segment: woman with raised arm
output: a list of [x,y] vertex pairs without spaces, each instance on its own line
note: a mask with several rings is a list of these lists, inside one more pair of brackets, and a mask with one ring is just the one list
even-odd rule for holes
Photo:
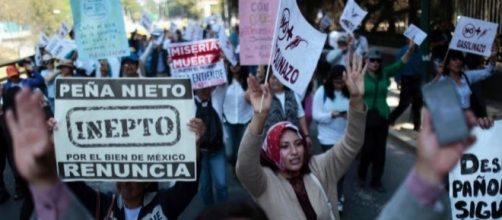
[[[264,131],[264,127],[272,101],[272,95],[267,85],[260,85],[252,75],[248,79],[248,95],[255,112],[242,140],[238,155],[237,166],[237,177],[259,205],[263,208],[270,219],[340,219],[336,206],[337,202],[337,182],[345,173],[362,146],[364,138],[364,130],[366,114],[363,98],[364,90],[362,61],[353,57],[345,75],[344,79],[350,94],[350,107],[348,113],[348,120],[347,133],[337,145],[324,153],[316,156],[311,156],[304,137],[293,123],[285,121],[274,124],[268,131]],[[264,99],[261,106],[262,94]]]

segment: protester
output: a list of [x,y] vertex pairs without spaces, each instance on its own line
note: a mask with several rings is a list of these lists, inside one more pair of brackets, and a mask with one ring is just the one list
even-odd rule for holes
[[[221,117],[217,106],[219,102],[212,97],[213,87],[200,89],[196,90],[195,91],[196,117],[202,119],[208,130],[206,134],[202,139],[200,147],[201,147],[201,169],[200,190],[203,200],[206,205],[224,202],[228,200],[228,194],[226,176],[226,164],[223,134],[223,126]],[[213,197],[213,185],[215,192]]]
[[450,78],[455,81],[457,93],[460,98],[460,102],[463,109],[472,109],[477,118],[477,121],[481,128],[487,129],[493,126],[493,120],[485,115],[480,113],[476,108],[472,108],[471,98],[476,98],[470,94],[472,94],[471,84],[485,79],[491,75],[494,71],[495,66],[496,62],[496,57],[497,49],[495,46],[492,50],[492,54],[489,59],[489,63],[486,68],[482,69],[464,71],[465,58],[462,52],[454,50],[450,50],[447,57],[445,61],[445,66],[443,74],[439,75],[439,80]]
[[[399,105],[390,113],[389,120],[390,125],[394,125],[397,119],[408,107],[411,103],[412,120],[414,126],[413,130],[418,131],[420,127],[421,116],[420,112],[423,105],[421,89],[425,77],[424,64],[422,61],[422,55],[420,50],[415,50],[408,62],[395,76],[396,81],[400,84]],[[407,45],[401,47],[395,58],[399,59],[407,52],[411,40],[407,39]]]
[[[363,132],[365,124],[364,86],[362,62],[352,59],[352,66],[348,67],[345,82],[349,90],[351,99],[348,120],[347,133],[337,146],[322,154],[311,157],[310,150],[306,144],[305,136],[292,122],[284,121],[275,124],[265,133],[265,124],[272,108],[273,98],[269,86],[259,84],[254,76],[248,77],[248,93],[255,113],[242,140],[238,155],[237,168],[237,174],[238,178],[254,199],[264,210],[269,219],[336,219],[341,219],[334,205],[337,204],[337,182],[348,169],[352,161],[356,156],[363,143]],[[263,104],[261,101],[264,96]]]
[[[9,126],[6,121],[7,121],[6,115],[2,115],[1,121],[0,123],[2,128],[0,136],[0,141],[2,144],[3,152],[6,154],[1,156],[4,158],[6,156],[8,160],[14,179],[15,189],[15,193],[13,197],[16,201],[24,198],[21,205],[20,210],[20,219],[29,219],[30,216],[33,209],[33,205],[31,201],[31,195],[26,182],[22,177],[18,168],[15,162],[13,142],[13,138],[16,134],[11,133]],[[7,112],[9,109],[15,111],[17,108],[17,103],[15,100],[16,95],[20,93],[22,89],[19,87],[12,87],[6,91],[3,97],[4,104],[3,106],[3,112]],[[44,113],[44,118],[47,119],[53,116],[50,107],[46,104],[44,96],[39,96],[40,99],[38,101],[39,107],[43,107]],[[39,89],[35,90],[40,93]],[[3,161],[3,165],[5,165],[5,161]]]
[[[53,144],[45,122],[44,112],[39,104],[43,94],[39,92],[32,93],[24,88],[17,96],[15,101],[17,108],[8,110],[6,114],[6,119],[14,146],[14,155],[17,169],[22,177],[29,183],[29,187],[35,202],[35,206],[38,219],[92,219],[90,213],[80,204],[76,198],[63,183],[58,180],[56,171]],[[20,213],[24,215],[28,213]]]
[[42,77],[43,77],[47,87],[47,95],[49,106],[50,106],[52,111],[54,112],[55,108],[55,80],[58,76],[60,72],[55,69],[55,59],[49,54],[44,54],[42,58],[43,63],[42,63],[45,67],[45,68],[41,73]]
[[326,57],[326,61],[332,65],[345,65],[345,60],[349,53],[349,37],[342,35],[337,40],[337,45],[336,49],[334,49],[327,53]]
[[38,78],[38,73],[35,78],[30,77],[26,78],[22,78],[20,77],[20,73],[18,69],[15,65],[10,65],[6,67],[7,78],[7,82],[2,85],[2,88],[4,92],[13,87],[29,88],[32,89],[39,88],[41,84],[44,84],[44,81],[42,77]]
[[[347,113],[349,109],[349,91],[343,79],[343,75],[346,70],[344,66],[339,65],[335,65],[329,71],[323,85],[318,88],[314,96],[313,107],[313,118],[317,123],[318,137],[318,141],[323,151],[327,151],[336,144],[339,143],[345,133],[347,122]],[[337,189],[338,193],[338,211],[343,211],[343,204],[344,200],[343,193],[343,188],[344,176],[339,181]]]
[[274,75],[270,73],[269,76],[269,82],[271,94],[273,94],[272,99],[272,103],[268,113],[267,121],[266,119],[264,130],[268,130],[273,125],[281,121],[290,121],[296,126],[300,127],[300,131],[305,138],[308,145],[310,146],[312,142],[307,125],[305,118],[305,114],[299,97],[291,90],[283,85]]
[[238,148],[247,125],[251,119],[253,114],[253,110],[251,105],[245,98],[247,87],[247,82],[248,72],[246,67],[242,67],[238,62],[235,66],[229,66],[228,82],[228,86],[224,97],[223,106],[224,126],[227,138],[225,142],[226,154],[227,159],[234,168],[237,157]]
[[144,54],[141,56],[149,56],[146,59],[146,63],[148,63],[147,67],[146,76],[149,77],[166,76],[170,77],[170,69],[168,63],[168,52],[163,47],[163,40],[158,38],[165,38],[162,36],[162,32],[159,28],[152,33],[152,39]]
[[141,76],[140,72],[140,61],[138,56],[136,53],[132,53],[128,56],[122,58],[121,63],[120,76],[123,77],[129,78],[130,77],[139,77]]
[[[81,182],[71,184],[75,194],[71,193],[66,186],[57,179],[53,142],[49,134],[47,125],[43,119],[43,112],[40,107],[39,101],[42,95],[38,93],[32,94],[24,89],[16,99],[17,106],[16,110],[17,120],[11,110],[7,114],[7,121],[13,137],[15,148],[15,160],[21,175],[29,182],[39,219],[65,219],[60,217],[65,216],[69,219],[80,218],[89,219],[89,213],[95,213],[96,219],[141,219],[146,216],[155,216],[165,219],[176,219],[183,211],[190,202],[197,191],[197,182],[178,182],[171,189],[149,192],[145,191],[146,186],[152,186],[156,184],[132,182],[116,183],[120,196],[102,194],[95,191]],[[192,119],[188,125],[191,131],[196,132],[197,143],[205,132],[205,127],[200,119]],[[76,196],[85,208],[78,203]]]
[[440,65],[445,58],[446,54],[448,50],[449,44],[452,38],[452,32],[449,21],[445,19],[441,19],[437,25],[435,30],[431,33],[430,38],[431,54],[431,59],[436,67],[435,70]]
[[368,167],[372,164],[372,177],[370,183],[371,188],[379,192],[386,192],[382,184],[381,179],[384,171],[386,142],[388,134],[389,124],[388,118],[390,110],[386,100],[391,77],[395,75],[409,60],[415,48],[415,44],[410,42],[409,48],[405,54],[398,61],[391,65],[384,68],[382,66],[382,54],[377,48],[371,48],[368,54],[366,61],[368,66],[367,71],[364,77],[365,85],[365,90],[364,99],[365,103],[368,107],[368,117],[366,121],[366,127],[364,139],[364,145],[361,152],[361,160],[358,169],[357,183],[362,187],[365,183]]
[[[443,191],[443,184],[444,180],[460,159],[465,151],[475,142],[475,137],[471,135],[463,140],[446,145],[440,146],[432,126],[432,119],[429,113],[425,110],[424,114],[423,127],[418,137],[417,158],[415,166],[411,171],[405,181],[384,208],[377,219],[384,220],[398,220],[403,219],[412,220],[416,220],[438,219],[442,216],[446,216],[449,209],[436,205]],[[469,111],[466,115],[466,119],[471,126],[476,125],[476,117]]]
[[366,56],[369,51],[369,44],[367,38],[363,35],[362,34],[362,30],[363,29],[359,28],[353,31],[354,38],[354,41],[353,46],[354,44],[354,49],[355,53],[362,56]]

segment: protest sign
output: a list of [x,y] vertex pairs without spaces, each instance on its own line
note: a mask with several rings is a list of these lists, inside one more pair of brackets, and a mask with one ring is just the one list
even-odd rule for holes
[[454,35],[450,43],[449,48],[452,49],[485,56],[490,56],[493,43],[497,33],[498,28],[498,24],[494,23],[471,18],[462,16],[459,21],[457,25],[455,30]]
[[269,63],[270,54],[274,31],[274,26],[276,21],[278,6],[280,0],[239,0],[239,18],[240,22],[239,27],[239,39],[241,49],[240,52],[240,61],[242,65],[268,65]]
[[79,78],[57,78],[56,83],[56,103],[55,119],[59,122],[54,134],[57,169],[60,177],[66,181],[166,181],[170,180],[183,181],[194,181],[196,177],[196,151],[195,134],[188,129],[187,124],[195,112],[192,91],[189,79],[168,79],[164,78],[148,79],[101,79]]
[[222,25],[218,25],[218,27],[217,31],[218,35],[219,45],[223,52],[225,56],[231,65],[234,66],[238,63],[237,58],[232,45],[228,38],[227,34],[225,33],[225,29]]
[[500,134],[502,134],[502,121],[496,121],[494,127],[485,131],[477,127],[474,132],[478,138],[475,145],[464,153],[456,167],[450,173],[449,178],[451,207],[453,219],[502,219],[502,142],[500,142]]
[[127,56],[130,54],[128,41],[124,26],[122,8],[119,0],[95,0],[91,1],[81,0],[70,0],[71,5],[76,35],[76,40],[78,48],[79,58],[84,60],[95,59],[101,59],[111,57],[118,57]]
[[49,41],[49,39],[44,32],[40,32],[39,37],[37,44],[40,47],[48,46],[47,45]]
[[140,20],[140,24],[149,32],[151,32],[153,29],[153,23],[151,19],[146,12],[142,12],[144,13],[142,14]]
[[281,83],[303,97],[309,83],[316,67],[326,40],[327,35],[320,32],[309,24],[302,15],[295,1],[281,1],[280,12],[280,16],[277,22],[274,39],[271,68],[274,74]]
[[69,59],[71,54],[76,48],[74,41],[67,40],[65,39],[59,38],[59,36],[53,36],[48,43],[45,49],[54,57],[60,59]]
[[365,11],[353,0],[348,0],[343,12],[339,20],[339,22],[341,26],[345,31],[349,33],[353,33],[354,30],[356,30],[363,20],[367,14],[367,11]]
[[65,38],[67,36],[70,31],[70,29],[65,22],[62,22],[60,25],[60,27],[58,31],[58,36],[61,38]]
[[171,73],[173,77],[187,77],[191,78],[193,89],[199,89],[219,85],[226,83],[226,73],[223,61],[220,57],[220,49],[218,45],[218,42],[215,38],[210,40],[182,43],[171,43],[169,46],[169,56],[172,61],[169,65],[171,69]]
[[419,47],[428,35],[419,28],[413,24],[411,24],[406,30],[404,33],[405,36],[409,39],[416,43]]

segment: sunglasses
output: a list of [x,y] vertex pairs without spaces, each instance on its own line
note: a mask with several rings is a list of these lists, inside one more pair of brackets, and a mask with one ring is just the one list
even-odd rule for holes
[[381,59],[369,59],[369,62],[376,62],[381,63]]

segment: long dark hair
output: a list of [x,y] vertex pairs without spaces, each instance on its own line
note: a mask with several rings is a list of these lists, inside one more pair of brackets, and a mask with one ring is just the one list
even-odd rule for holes
[[460,59],[464,65],[465,63],[465,58],[462,52],[455,50],[450,50],[447,57],[446,58],[444,64],[445,65],[443,69],[443,75],[446,76],[450,76],[450,71],[448,66],[449,62],[453,59]]
[[[342,80],[343,78],[343,74],[346,70],[344,66],[342,65],[335,65],[330,68],[330,69],[323,84],[325,95],[332,100],[336,99],[334,92],[335,89],[333,85],[333,81],[336,80]],[[349,98],[349,93],[348,89],[346,85],[342,88],[342,95],[347,98]]]
[[[247,66],[240,66],[240,62],[235,65],[239,65],[240,67],[239,78],[238,76],[238,81],[242,87],[244,91],[247,90],[248,86],[247,82],[247,78],[249,74],[248,68]],[[231,64],[229,64],[228,67],[227,76],[228,84],[231,84],[233,81],[233,74],[230,70]]]

